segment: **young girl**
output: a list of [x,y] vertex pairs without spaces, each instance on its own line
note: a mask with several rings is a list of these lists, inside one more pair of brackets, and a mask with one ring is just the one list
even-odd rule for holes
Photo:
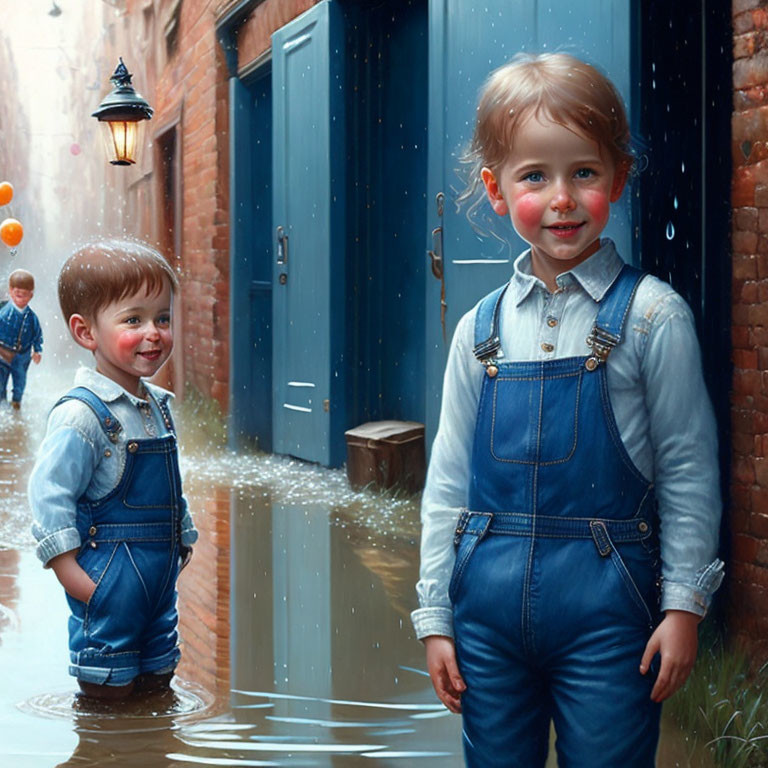
[[632,167],[626,114],[613,84],[592,67],[566,54],[518,57],[489,76],[481,95],[471,153],[493,210],[510,221],[530,247],[516,259],[510,281],[481,301],[457,325],[446,369],[441,416],[424,494],[421,575],[417,589],[421,607],[412,614],[417,636],[425,642],[430,677],[441,701],[453,712],[462,712],[465,756],[469,766],[543,766],[547,757],[550,722],[554,720],[560,768],[653,766],[661,703],[684,683],[696,658],[697,626],[722,578],[722,564],[716,557],[720,511],[715,423],[702,376],[698,345],[690,309],[668,285],[624,264],[609,239],[599,239]]

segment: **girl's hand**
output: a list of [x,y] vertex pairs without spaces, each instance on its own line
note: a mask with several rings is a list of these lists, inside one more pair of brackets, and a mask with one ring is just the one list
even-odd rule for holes
[[96,588],[96,584],[80,566],[75,559],[76,549],[61,554],[51,559],[49,564],[67,593],[72,597],[83,602],[87,603]]
[[466,690],[466,686],[459,672],[456,660],[454,641],[448,636],[434,635],[424,638],[427,666],[434,689],[441,702],[453,713],[461,713],[461,693]]
[[701,617],[690,612],[679,610],[668,610],[663,621],[659,625],[651,636],[646,646],[640,665],[640,673],[645,675],[656,652],[661,654],[661,664],[659,673],[651,694],[651,699],[656,702],[661,702],[673,695],[686,681],[694,665],[696,659],[698,638],[698,627]]

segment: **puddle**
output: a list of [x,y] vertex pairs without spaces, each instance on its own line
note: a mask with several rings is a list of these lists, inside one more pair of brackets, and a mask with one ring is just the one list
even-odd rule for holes
[[[414,639],[408,614],[415,606],[414,585],[418,575],[418,500],[350,490],[343,474],[275,456],[232,454],[194,439],[195,428],[188,431],[182,462],[185,490],[201,536],[192,559],[178,581],[182,656],[171,699],[129,699],[121,704],[75,705],[75,682],[67,675],[67,606],[56,580],[35,558],[26,505],[26,479],[44,429],[45,396],[31,388],[29,409],[14,418],[0,408],[0,553],[0,737],[2,764],[20,768],[106,767],[179,768],[186,766],[431,766],[462,767],[460,720],[438,704],[426,673],[422,646]],[[691,763],[683,736],[667,725],[662,738],[658,768],[707,764],[697,759]]]

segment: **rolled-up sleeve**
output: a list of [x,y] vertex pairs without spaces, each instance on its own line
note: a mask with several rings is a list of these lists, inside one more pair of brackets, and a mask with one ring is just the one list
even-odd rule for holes
[[57,425],[56,409],[50,417],[48,432],[40,448],[28,485],[28,497],[33,517],[32,532],[38,542],[36,554],[46,567],[53,557],[79,547],[82,542],[76,527],[77,500],[84,494],[93,474],[96,463],[94,443],[84,432],[72,426]]
[[472,446],[482,369],[471,353],[474,330],[474,311],[461,318],[453,337],[445,373],[439,427],[433,446],[421,508],[422,525],[420,579],[416,587],[420,608],[410,614],[418,639],[433,635],[453,636],[452,608],[448,594],[448,588],[455,558],[453,543],[454,529],[461,510],[466,505],[470,478]]
[[723,576],[723,563],[717,557],[721,508],[716,423],[702,374],[699,346],[690,310],[681,297],[672,293],[662,298],[656,308],[642,363],[641,371],[645,388],[654,456],[656,491],[659,506],[662,571],[662,610],[677,609],[704,615]]

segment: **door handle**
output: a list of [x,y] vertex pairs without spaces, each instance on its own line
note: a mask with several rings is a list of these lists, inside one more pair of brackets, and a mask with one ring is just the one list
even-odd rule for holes
[[280,265],[287,265],[288,261],[288,236],[282,226],[278,226],[276,229],[277,245],[277,257],[276,262]]
[[439,192],[435,199],[438,217],[441,222],[441,224],[432,230],[432,249],[428,250],[428,254],[431,262],[431,269],[433,276],[441,282],[440,307],[440,316],[444,342],[446,342],[446,313],[447,309],[444,270],[443,229],[442,224],[442,219],[444,211],[445,196],[443,192]]
[[439,280],[443,280],[443,230],[441,225],[432,229],[432,249],[427,252],[431,260],[431,271],[435,278]]

